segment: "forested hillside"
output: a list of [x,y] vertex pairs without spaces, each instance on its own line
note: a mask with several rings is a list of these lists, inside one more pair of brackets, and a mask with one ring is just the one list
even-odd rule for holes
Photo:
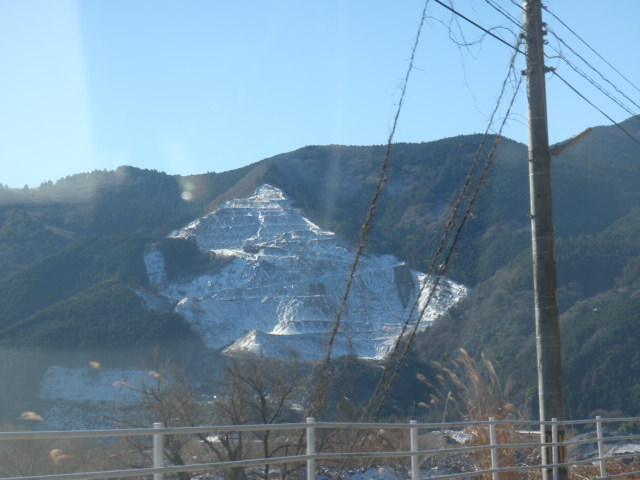
[[[9,348],[61,351],[121,347],[142,351],[153,345],[199,344],[178,315],[149,312],[132,289],[148,288],[141,255],[148,246],[227,199],[251,194],[259,184],[269,183],[284,190],[313,221],[355,243],[372,197],[385,147],[309,146],[230,172],[181,177],[127,167],[110,172],[83,173],[31,189],[0,189],[0,341],[5,355]],[[577,418],[599,409],[640,415],[640,236],[640,147],[614,127],[599,127],[581,143],[553,161],[554,200],[566,384],[570,413]],[[479,199],[454,251],[448,275],[474,289],[471,297],[417,339],[413,346],[411,374],[431,371],[431,361],[448,362],[461,346],[477,357],[483,352],[494,361],[505,382],[514,384],[515,398],[524,411],[534,411],[535,357],[526,146],[503,138]],[[417,270],[427,270],[451,208],[473,163],[481,137],[473,134],[420,144],[400,144],[393,146],[388,184],[382,194],[367,245],[368,252],[392,253]],[[640,133],[634,118],[624,126],[634,134]],[[171,255],[188,255],[190,263],[198,258],[180,248]],[[397,404],[409,405],[424,399],[406,398]]]

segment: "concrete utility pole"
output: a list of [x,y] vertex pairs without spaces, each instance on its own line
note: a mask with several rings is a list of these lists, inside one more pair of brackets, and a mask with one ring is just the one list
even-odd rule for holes
[[[558,305],[556,293],[557,286],[552,209],[551,174],[551,157],[548,141],[545,74],[548,70],[544,66],[542,8],[540,0],[523,0],[526,49],[526,70],[528,90],[529,118],[529,147],[528,160],[529,164],[530,202],[534,286],[539,409],[540,421],[564,420],[564,402]],[[564,480],[568,478],[567,468],[543,469],[543,480],[554,479]],[[547,426],[541,430],[541,443],[550,443],[552,439],[552,426]],[[542,465],[552,464],[552,448],[542,448]],[[566,448],[559,448],[558,462],[566,461]],[[561,442],[565,440],[565,428],[561,424],[558,428],[558,437]]]

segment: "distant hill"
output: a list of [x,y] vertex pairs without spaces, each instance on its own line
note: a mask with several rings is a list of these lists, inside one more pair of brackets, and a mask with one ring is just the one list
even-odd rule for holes
[[[372,195],[384,150],[384,146],[355,147],[335,146],[308,146],[232,171],[183,177],[129,167],[80,174],[33,189],[0,189],[0,344],[4,353],[15,347],[50,352],[106,350],[114,345],[142,353],[155,344],[169,348],[178,340],[184,344],[198,343],[179,317],[148,311],[129,289],[146,285],[140,257],[145,247],[230,198],[250,195],[262,182],[281,188],[319,227],[334,231],[355,244]],[[597,409],[618,410],[630,415],[640,414],[640,360],[637,347],[640,327],[640,147],[615,127],[596,127],[591,135],[553,162],[554,201],[567,394],[571,415],[581,417]],[[501,374],[515,382],[521,407],[534,411],[535,370],[526,146],[503,138],[496,159],[472,216],[462,233],[448,273],[455,280],[473,288],[473,295],[416,340],[412,359],[427,372],[431,361],[447,362],[461,345],[474,355],[484,352],[495,360]],[[481,137],[473,134],[420,144],[396,144],[392,151],[389,182],[381,198],[375,223],[369,236],[368,251],[393,254],[421,272],[427,269],[451,206],[471,165]],[[631,134],[640,135],[637,118],[624,123]]]

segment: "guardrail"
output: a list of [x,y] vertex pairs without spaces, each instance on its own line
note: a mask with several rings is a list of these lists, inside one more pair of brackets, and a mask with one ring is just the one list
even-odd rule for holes
[[[296,471],[298,477],[306,464],[306,480],[315,480],[319,469],[333,466],[335,476],[356,465],[392,464],[413,480],[427,477],[439,479],[470,478],[516,478],[520,475],[536,476],[544,468],[548,469],[548,478],[556,478],[559,467],[567,467],[575,478],[640,478],[640,435],[621,435],[612,430],[612,426],[640,424],[640,418],[605,419],[598,417],[588,420],[536,423],[511,420],[498,420],[429,424],[412,421],[408,423],[365,423],[317,422],[311,417],[305,423],[185,427],[167,428],[157,423],[151,428],[75,431],[0,432],[0,453],[12,442],[43,442],[52,448],[49,453],[50,466],[41,465],[42,471],[31,471],[28,475],[8,476],[2,472],[10,470],[4,465],[0,465],[3,480],[63,480],[127,478],[153,475],[154,480],[162,480],[166,475],[196,476],[209,479],[215,473],[226,473],[224,478],[242,478],[244,469],[280,465],[279,478],[287,478],[287,471]],[[123,451],[128,449],[108,442],[117,438],[142,438],[147,440],[147,447],[127,451],[136,458],[124,468],[93,471],[87,470],[94,462],[86,462],[84,471],[62,471],[69,469],[66,460],[75,458],[54,442],[102,439],[103,451]],[[228,445],[247,444],[243,458],[218,458],[213,461],[198,461],[205,457],[178,458],[167,454],[169,448],[178,438],[188,440],[192,449],[205,442],[226,441]],[[282,446],[296,450],[295,454],[281,456],[257,455],[251,444],[262,446],[265,432],[280,434],[272,438]],[[553,433],[552,442],[544,444],[544,448],[551,448],[553,464],[540,466],[540,427],[550,427]],[[570,449],[571,456],[560,464],[558,451],[563,448]],[[560,424],[568,431],[567,440],[559,441],[557,433]],[[457,435],[466,438],[459,443],[449,440]],[[245,433],[254,435],[252,441],[246,440]],[[146,457],[148,466],[138,464]],[[591,445],[591,449],[583,452],[579,449]],[[456,459],[457,465],[451,466],[451,458]]]

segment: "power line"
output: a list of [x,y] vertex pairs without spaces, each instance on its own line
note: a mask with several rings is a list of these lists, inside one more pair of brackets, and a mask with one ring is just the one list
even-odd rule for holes
[[[520,43],[514,46],[451,7],[438,0],[434,0],[435,2],[502,43],[512,48],[514,52],[508,75],[503,83],[502,91],[486,132],[477,151],[476,156],[457,202],[453,209],[439,248],[434,256],[428,271],[428,276],[431,276],[452,232],[454,237],[448,247],[445,259],[438,268],[438,274],[430,288],[427,299],[420,311],[418,318],[414,324],[403,350],[391,373],[391,366],[398,354],[401,344],[419,300],[424,292],[427,282],[423,284],[410,313],[403,326],[402,332],[398,337],[384,367],[383,373],[364,413],[363,418],[370,416],[374,403],[379,402],[372,417],[377,418],[384,405],[388,393],[396,378],[410,348],[421,321],[438,287],[439,282],[443,278],[463,227],[468,219],[493,160],[496,148],[500,140],[500,135],[516,99],[518,88],[514,93],[491,150],[487,156],[486,164],[477,181],[463,215],[454,232],[455,220],[467,194],[480,154],[483,150],[484,143],[504,92],[505,87],[512,73],[515,63],[516,53],[525,53],[520,50]],[[596,109],[633,140],[640,145],[639,141],[603,111],[597,107],[559,74],[554,71],[553,73],[584,100]],[[561,58],[576,70],[581,75],[605,93],[605,90],[561,54]],[[522,27],[512,16],[489,0],[485,0],[487,3],[515,24]],[[625,108],[615,97],[608,93],[609,98]],[[578,55],[588,66],[590,64]]]
[[594,108],[600,112],[604,116],[614,125],[622,131],[628,136],[636,143],[640,146],[640,141],[629,132],[620,124],[616,122],[608,115],[602,110],[589,100],[576,88],[560,75],[557,71],[553,71],[553,74],[569,87],[573,91]]
[[[333,345],[341,324],[360,259],[364,252],[368,235],[377,210],[377,202],[388,180],[387,173],[390,164],[389,159],[394,136],[401,110],[417,47],[426,16],[428,0],[425,4],[413,47],[411,57],[402,87],[401,93],[375,191],[364,223],[361,228],[359,244],[342,301],[330,337],[327,350],[320,377],[309,412],[310,415],[322,405],[328,384],[329,366]],[[516,89],[487,159],[485,166],[472,192],[471,197],[450,244],[444,262],[440,264],[438,274],[430,290],[426,301],[421,310],[389,381],[388,379],[390,366],[396,355],[418,301],[414,305],[397,340],[385,366],[385,370],[364,415],[369,415],[377,396],[382,392],[382,397],[374,415],[378,414],[383,407],[387,394],[396,378],[428,306],[441,280],[446,272],[450,259],[463,227],[468,219],[477,197],[493,159],[495,151],[500,140],[500,135],[508,118],[519,89]],[[475,159],[444,235],[443,240],[429,269],[429,276],[433,273],[438,258],[444,250],[448,237],[452,234],[459,208],[465,199],[480,153],[484,151],[484,143],[503,94],[507,82],[511,75],[517,53],[525,54],[520,48],[520,39],[515,46],[439,0],[433,0],[437,3],[482,31],[514,50],[509,72],[504,82],[500,98],[492,115],[490,124],[477,151]],[[635,137],[589,100],[559,74],[552,72],[572,90],[619,128],[635,142],[640,143]],[[487,3],[518,25],[521,25],[508,14],[488,0]],[[427,283],[421,287],[419,299]]]
[[[559,52],[558,58],[562,59],[573,71],[579,75],[611,100],[628,113],[633,116],[638,114],[632,110],[626,105],[607,90],[601,85],[596,82],[593,78],[588,75],[567,58]],[[636,103],[632,101],[632,103]]]
[[[640,108],[640,106],[628,96],[589,62],[551,29],[547,27],[548,32],[552,34],[560,43],[566,47],[584,63],[589,68],[596,73],[606,82],[610,85],[621,95],[627,100],[633,104],[636,108]],[[612,94],[604,91],[603,87],[597,85],[595,81],[589,77],[570,61],[563,53],[552,46],[549,47],[559,54],[557,55],[563,60],[577,73],[582,76],[608,96],[620,106],[633,115],[636,113],[630,111],[626,106],[622,105],[620,101],[612,97]]]
[[[552,72],[560,79],[572,90],[590,105],[597,110],[615,126],[621,130],[627,135],[640,145],[640,142],[623,127],[619,123],[615,121],[601,109],[599,108],[577,89],[573,86],[555,71]],[[510,44],[487,29],[481,26],[475,22],[439,0],[434,0],[434,1],[481,30],[502,43],[510,47],[519,53],[524,54],[519,48]],[[549,12],[593,51],[626,80],[630,83],[632,83],[596,52],[552,12]],[[516,1],[510,0],[513,4],[517,5]],[[638,88],[632,84],[636,89]],[[543,8],[548,11],[544,6]]]
[[510,0],[512,4],[521,9],[522,10],[524,10],[523,6],[519,3],[514,0]]
[[[381,377],[361,419],[368,419],[374,404],[378,402],[373,418],[377,418],[384,405],[389,392],[396,379],[421,323],[443,277],[446,272],[453,252],[459,239],[462,229],[466,223],[475,204],[476,199],[491,165],[500,137],[516,98],[523,77],[520,77],[491,149],[484,167],[471,193],[470,199],[459,222],[457,220],[460,211],[469,193],[481,155],[484,151],[484,146],[505,93],[510,78],[515,69],[515,60],[519,48],[515,48],[509,67],[509,71],[502,84],[500,93],[486,130],[478,147],[471,166],[457,200],[451,211],[447,225],[439,246],[431,261],[427,274],[427,278],[431,278],[439,262],[438,273],[429,289],[426,301],[420,311],[398,360],[390,374],[392,363],[398,355],[402,341],[410,323],[411,319],[428,284],[426,281],[421,287],[403,326],[402,332],[397,338],[385,364]],[[444,261],[440,262],[440,256],[446,249],[446,255]],[[449,244],[449,238],[453,233],[453,238]]]
[[[486,177],[493,163],[495,152],[501,140],[501,133],[517,96],[518,89],[515,89],[508,110],[503,119],[499,132],[495,137],[491,151],[487,154],[487,160],[484,168],[473,191],[467,207],[455,233],[452,241],[444,261],[440,266],[437,279],[441,279],[447,271],[452,255],[459,240],[462,231],[471,214],[478,196],[485,182]],[[374,418],[378,418],[378,416],[384,406],[387,397],[393,384],[398,377],[401,366],[405,360],[419,327],[419,322],[416,322],[406,343],[400,359],[397,363],[393,375],[385,388],[383,397],[375,412]],[[424,317],[428,305],[428,301],[423,307],[420,313],[420,320]],[[437,282],[434,286],[434,293],[437,286]],[[482,144],[479,151],[483,146]]]
[[329,366],[334,342],[340,327],[342,318],[346,308],[359,263],[365,249],[368,235],[377,212],[377,204],[380,196],[388,180],[387,173],[390,163],[390,156],[393,140],[402,108],[410,75],[413,69],[413,65],[420,37],[425,20],[429,0],[426,0],[412,49],[410,59],[403,83],[392,127],[390,132],[375,191],[364,223],[361,228],[359,243],[342,300],[330,335],[325,358],[321,368],[320,377],[309,412],[309,417],[323,405],[329,381]]
[[[573,30],[564,22],[544,5],[542,5],[542,8],[555,18],[562,25],[595,54],[635,89],[640,93],[640,89],[636,85],[617,69],[584,40],[584,39]],[[514,0],[511,0],[513,4]]]
[[522,31],[523,27],[522,23],[515,18],[511,14],[498,4],[497,4],[492,0],[485,0],[485,2],[515,25]]

